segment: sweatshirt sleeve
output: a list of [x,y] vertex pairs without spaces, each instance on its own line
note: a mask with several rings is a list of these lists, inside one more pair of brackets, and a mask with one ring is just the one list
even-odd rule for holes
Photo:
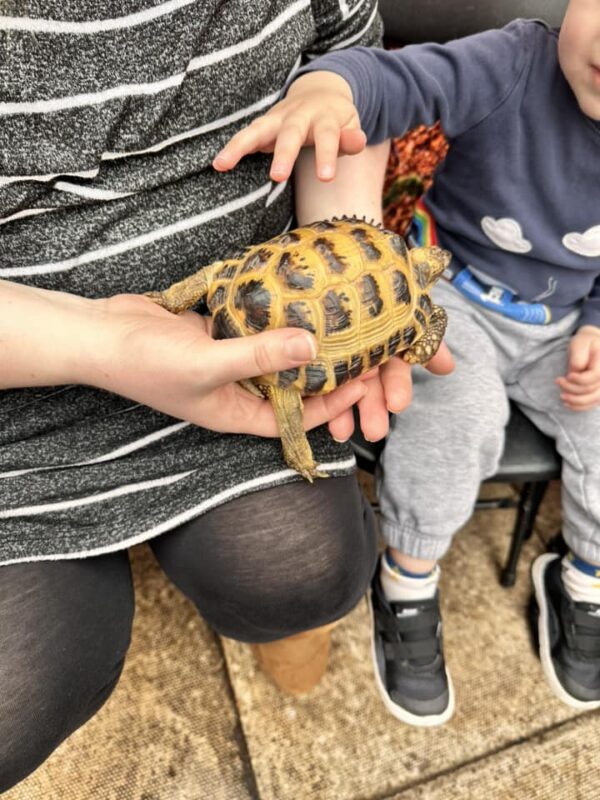
[[338,73],[350,84],[362,126],[371,144],[400,135],[419,124],[432,124],[439,119],[448,138],[454,138],[479,123],[504,102],[514,89],[530,60],[539,23],[518,20],[502,28],[455,40],[443,45],[431,43],[407,46],[398,50],[386,51],[359,47],[326,55],[300,70],[296,77],[309,71],[326,70]]

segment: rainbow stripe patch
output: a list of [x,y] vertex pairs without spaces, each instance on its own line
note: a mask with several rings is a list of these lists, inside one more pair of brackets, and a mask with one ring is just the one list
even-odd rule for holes
[[414,240],[414,244],[418,246],[438,246],[438,241],[435,221],[420,198],[415,206],[411,229],[411,238]]

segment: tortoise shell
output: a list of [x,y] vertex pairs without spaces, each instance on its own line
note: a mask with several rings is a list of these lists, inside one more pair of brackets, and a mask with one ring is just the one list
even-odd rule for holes
[[318,356],[308,365],[254,379],[255,384],[297,389],[301,395],[325,394],[347,381],[399,354],[411,362],[426,361],[435,353],[443,332],[426,338],[427,343],[420,354],[416,345],[432,327],[430,323],[436,310],[428,291],[448,263],[449,254],[437,247],[408,249],[402,236],[355,217],[316,222],[282,234],[265,243],[251,247],[239,256],[214,264],[208,283],[206,302],[213,317],[213,337],[219,339],[237,337],[286,326],[304,328],[315,335],[319,343]]

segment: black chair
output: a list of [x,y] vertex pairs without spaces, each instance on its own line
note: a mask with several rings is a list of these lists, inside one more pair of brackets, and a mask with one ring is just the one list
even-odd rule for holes
[[488,29],[501,27],[516,18],[531,18],[542,19],[552,26],[559,26],[569,0],[469,0],[379,0],[379,10],[384,23],[386,40],[397,45],[410,44],[428,41],[442,42]]
[[[521,488],[518,498],[504,497],[493,499],[478,500],[474,509],[517,508],[517,513],[508,555],[500,576],[502,586],[510,587],[515,584],[518,559],[524,542],[531,536],[537,512],[545,494],[549,481],[560,477],[561,462],[552,440],[539,431],[519,409],[516,405],[511,404],[511,412],[506,431],[505,448],[497,472],[484,482],[519,484]],[[369,473],[374,474],[377,461],[386,442],[369,442],[364,439],[357,424],[351,442],[359,468]]]

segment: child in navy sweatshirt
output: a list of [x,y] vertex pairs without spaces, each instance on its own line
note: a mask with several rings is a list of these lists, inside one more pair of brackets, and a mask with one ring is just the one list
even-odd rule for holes
[[376,681],[388,710],[403,721],[420,726],[443,724],[454,712],[453,690],[443,657],[438,587],[440,559],[471,514],[481,481],[495,473],[502,451],[510,398],[544,432],[554,438],[562,459],[563,536],[570,549],[564,559],[548,553],[537,558],[532,569],[539,614],[540,651],[544,672],[553,691],[573,708],[600,708],[600,0],[570,0],[561,29],[551,29],[539,21],[517,20],[505,27],[441,45],[423,44],[389,52],[362,48],[327,55],[304,68],[280,103],[231,140],[214,162],[217,169],[229,169],[247,152],[274,149],[271,177],[286,180],[301,146],[315,145],[319,178],[331,179],[339,152],[351,154],[374,143],[440,119],[451,150],[415,215],[411,236],[417,244],[438,243],[453,255],[446,279],[434,289],[433,300],[448,310],[447,340],[456,362],[456,370],[442,381],[424,370],[414,370],[414,402],[405,412],[393,417],[378,476],[383,532],[388,545],[371,590]]

